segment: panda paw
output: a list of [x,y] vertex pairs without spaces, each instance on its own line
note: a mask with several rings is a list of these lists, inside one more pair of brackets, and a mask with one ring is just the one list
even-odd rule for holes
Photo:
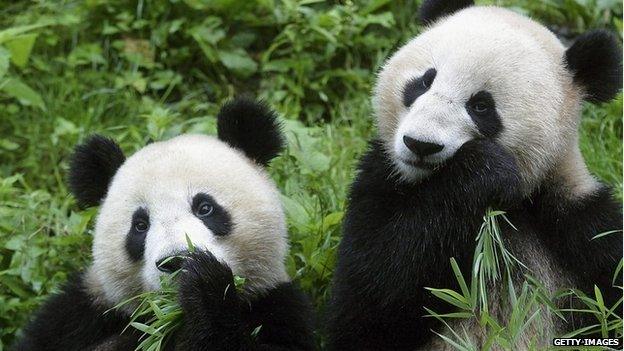
[[475,139],[464,144],[457,152],[455,156],[455,166],[457,169],[455,174],[459,173],[466,178],[465,184],[472,184],[475,191],[492,201],[497,205],[502,205],[506,206],[518,203],[522,198],[520,173],[514,156],[501,145],[488,139]]
[[189,255],[183,266],[179,276],[179,289],[181,307],[187,313],[194,315],[198,313],[211,315],[216,314],[218,310],[230,308],[229,305],[236,306],[238,299],[234,283],[233,275],[231,269],[226,265],[217,260],[210,252],[203,251],[192,253]]

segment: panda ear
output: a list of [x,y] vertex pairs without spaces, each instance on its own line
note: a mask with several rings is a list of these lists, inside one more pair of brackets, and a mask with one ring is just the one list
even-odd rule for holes
[[277,114],[272,110],[263,101],[256,101],[247,97],[239,97],[225,104],[221,109],[217,117],[218,138],[232,146],[244,152],[247,156],[265,167],[283,148],[284,140],[281,130],[281,126],[277,118]]
[[77,200],[80,207],[84,208],[98,205],[105,196],[111,180],[119,168],[125,160],[123,152],[115,141],[99,135],[92,135],[82,144],[78,145],[75,149],[70,161],[69,182],[69,186],[71,191]]
[[584,88],[586,94],[585,99],[591,102],[605,102],[609,101],[615,97],[622,87],[622,49],[620,46],[618,38],[613,34],[604,30],[595,30],[583,34],[578,37],[570,48],[568,48],[565,54],[565,63],[567,67],[573,75],[574,82]]
[[474,0],[425,0],[421,5],[419,13],[420,21],[424,24],[431,24],[441,17],[446,16],[465,8],[474,5]]

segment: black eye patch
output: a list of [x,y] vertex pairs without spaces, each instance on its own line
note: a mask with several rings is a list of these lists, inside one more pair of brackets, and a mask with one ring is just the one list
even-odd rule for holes
[[232,226],[230,214],[213,199],[210,195],[203,193],[198,193],[193,197],[191,209],[194,215],[202,221],[207,228],[211,230],[214,235],[221,236],[227,235],[231,232]]
[[427,91],[428,91],[433,82],[435,78],[437,73],[436,69],[432,68],[425,72],[423,76],[409,80],[405,86],[403,90],[403,102],[404,106],[408,107],[412,105],[416,99]]
[[147,210],[143,208],[138,208],[133,214],[130,229],[126,238],[126,249],[130,257],[134,261],[138,261],[142,259],[144,254],[145,239],[150,226],[149,217]]
[[466,109],[481,134],[486,137],[491,138],[497,136],[502,131],[503,127],[500,117],[497,112],[495,102],[492,95],[486,91],[479,91],[470,98],[466,103]]

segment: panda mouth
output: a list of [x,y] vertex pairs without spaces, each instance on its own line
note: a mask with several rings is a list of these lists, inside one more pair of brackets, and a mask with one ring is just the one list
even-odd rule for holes
[[399,160],[403,163],[407,165],[412,167],[430,170],[435,170],[441,166],[441,164],[439,163],[434,163],[425,161],[421,159],[417,160],[409,160],[401,158]]

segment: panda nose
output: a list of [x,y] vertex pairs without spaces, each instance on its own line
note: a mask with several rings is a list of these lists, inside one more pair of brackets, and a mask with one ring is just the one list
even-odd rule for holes
[[404,134],[403,139],[404,143],[410,151],[417,155],[422,157],[437,153],[443,149],[444,145],[439,144],[435,143],[420,141],[410,137]]
[[180,269],[185,260],[184,256],[178,255],[174,255],[172,256],[164,257],[156,262],[156,265],[159,270],[165,273],[172,273]]

